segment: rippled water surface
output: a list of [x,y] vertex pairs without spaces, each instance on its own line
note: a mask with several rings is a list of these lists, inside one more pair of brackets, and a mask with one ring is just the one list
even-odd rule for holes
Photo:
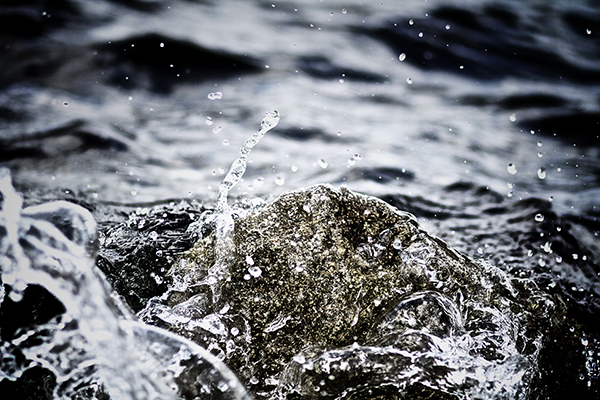
[[[106,309],[130,308],[113,317],[148,322],[186,337],[180,345],[188,352],[175,360],[202,358],[203,345],[241,377],[240,391],[261,398],[290,393],[309,398],[323,395],[306,389],[307,381],[321,383],[319,373],[295,372],[292,360],[280,360],[287,370],[265,372],[259,384],[253,380],[257,366],[241,365],[244,358],[226,350],[227,338],[202,339],[181,328],[174,306],[203,310],[187,318],[205,323],[220,312],[200,298],[166,274],[200,237],[210,242],[218,190],[243,142],[257,129],[266,111],[278,109],[281,122],[252,150],[243,180],[229,193],[229,202],[246,201],[231,218],[242,218],[283,193],[323,183],[370,195],[417,216],[421,227],[482,265],[495,265],[517,290],[510,301],[521,306],[530,299],[551,298],[550,324],[534,317],[516,328],[533,335],[530,350],[516,346],[509,364],[524,387],[497,397],[562,398],[568,392],[588,399],[599,396],[600,232],[600,11],[595,1],[270,1],[134,0],[126,1],[30,0],[0,4],[0,165],[11,170],[12,184],[23,197],[24,207],[63,199],[87,208],[98,223],[99,245],[94,277],[101,271],[125,304]],[[3,302],[0,311],[3,358],[15,357],[18,347],[32,360],[46,350],[25,351],[27,339],[54,325],[49,343],[63,343],[69,331],[92,349],[103,344],[68,328],[68,318],[86,320],[72,292],[43,291],[45,278],[20,277],[31,285],[20,303],[10,263],[31,253],[16,253],[14,237],[2,248]],[[405,361],[392,350],[415,339],[364,338],[357,350],[346,340],[317,342],[308,333],[298,341],[324,346],[287,352],[323,366],[326,360],[341,359],[389,357],[398,367]],[[11,372],[15,365],[3,360],[0,386],[21,394],[24,386],[40,388],[31,398],[77,392],[66,377],[60,390],[29,377],[33,365]],[[459,342],[487,323],[482,319],[470,328],[459,324],[458,333],[430,339],[437,349],[454,348],[453,363],[472,343]],[[115,349],[161,334],[104,321],[100,329],[125,338]],[[377,243],[392,252],[393,239],[386,243],[378,234],[353,244],[369,262],[378,257]],[[24,305],[31,298],[50,298],[49,292],[60,299],[56,309],[33,312]],[[169,336],[156,341],[164,346],[149,359],[165,366],[178,338]],[[378,370],[361,369],[366,387],[388,388]],[[439,383],[439,394],[477,397],[469,390]],[[422,389],[391,385],[398,391],[372,394],[397,398]],[[520,313],[506,302],[494,318],[515,319]],[[245,326],[233,317],[220,322],[243,337]],[[472,306],[453,291],[448,300],[462,312]],[[354,395],[326,382],[332,397]],[[287,328],[295,321],[290,313],[273,322]],[[3,212],[8,211],[8,182],[2,189]],[[180,388],[187,375],[176,371],[171,374]],[[73,379],[84,388],[104,383],[77,381],[81,369]],[[158,298],[181,288],[181,298]],[[110,289],[98,283],[99,296],[110,296]],[[269,278],[261,268],[249,278]],[[19,316],[18,303],[34,317]],[[273,389],[278,378],[292,383]],[[261,351],[250,346],[244,355]]]

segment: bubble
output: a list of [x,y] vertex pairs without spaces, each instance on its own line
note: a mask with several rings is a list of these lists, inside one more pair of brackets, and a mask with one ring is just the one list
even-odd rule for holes
[[401,61],[401,62],[405,60],[406,59],[406,55],[405,53],[401,53],[399,56],[399,61]]
[[328,167],[328,163],[323,159],[319,159],[317,162],[318,166],[322,168],[322,169],[326,169]]
[[513,163],[509,163],[507,167],[508,172],[513,175],[517,173],[517,169],[515,165]]
[[257,278],[261,276],[262,272],[262,271],[259,267],[255,266],[248,268],[248,271],[252,277]]

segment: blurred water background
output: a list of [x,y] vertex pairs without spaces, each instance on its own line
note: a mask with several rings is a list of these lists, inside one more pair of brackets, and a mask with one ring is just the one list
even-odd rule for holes
[[[244,140],[256,129],[266,110],[278,109],[282,122],[253,150],[244,180],[232,190],[231,197],[271,199],[286,191],[324,182],[375,196],[416,215],[426,229],[472,257],[488,259],[514,276],[530,277],[563,297],[576,321],[572,341],[600,333],[600,241],[600,4],[595,0],[582,1],[369,1],[99,0],[0,1],[0,163],[11,170],[15,187],[23,194],[26,206],[60,198],[88,206],[100,224],[120,217],[122,211],[183,200],[213,208],[220,184]],[[574,349],[572,378],[554,378],[564,390],[570,385],[590,396],[598,393],[598,342],[588,339]]]

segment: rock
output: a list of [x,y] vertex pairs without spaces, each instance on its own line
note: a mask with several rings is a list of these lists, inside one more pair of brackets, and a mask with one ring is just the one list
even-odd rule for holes
[[[512,283],[502,271],[484,262],[471,260],[421,229],[413,215],[398,210],[379,199],[324,185],[286,193],[259,210],[238,218],[235,223],[235,255],[226,280],[220,283],[220,298],[211,306],[207,292],[207,271],[214,262],[214,232],[201,239],[173,270],[174,276],[188,276],[189,287],[170,297],[181,303],[171,309],[188,316],[186,322],[172,325],[172,329],[192,338],[220,355],[258,393],[281,392],[283,397],[293,393],[303,396],[336,397],[364,393],[390,386],[400,393],[415,392],[422,385],[438,394],[449,393],[459,396],[483,390],[492,398],[502,393],[523,393],[534,376],[543,331],[553,325],[562,311],[555,301],[527,282]],[[195,308],[182,312],[183,299]],[[515,379],[484,384],[509,376]],[[163,317],[170,312],[163,307]]]

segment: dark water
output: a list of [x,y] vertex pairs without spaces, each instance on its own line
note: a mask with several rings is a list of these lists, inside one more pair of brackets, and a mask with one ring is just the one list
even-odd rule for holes
[[[143,310],[150,298],[165,291],[169,283],[158,279],[197,238],[184,231],[204,210],[214,208],[219,186],[243,141],[255,131],[266,110],[278,109],[282,122],[254,148],[244,180],[233,189],[230,198],[271,200],[283,192],[327,182],[380,198],[399,209],[413,213],[426,230],[472,258],[487,260],[515,279],[531,279],[539,290],[560,300],[567,310],[563,322],[548,333],[547,351],[540,354],[541,378],[530,398],[562,398],[568,392],[583,398],[599,397],[600,269],[600,198],[600,8],[596,1],[485,1],[391,1],[379,2],[339,1],[97,1],[53,0],[0,2],[0,163],[11,170],[13,185],[23,196],[25,206],[61,199],[82,205],[91,211],[101,230],[98,266],[134,313]],[[32,319],[22,319],[6,302],[1,309],[3,349],[20,335],[14,329],[46,323],[57,312],[36,307]],[[6,377],[0,384],[17,393],[16,387],[36,387],[47,395],[55,389],[38,377],[28,383],[30,368],[16,384]],[[32,298],[49,297],[43,290]]]

